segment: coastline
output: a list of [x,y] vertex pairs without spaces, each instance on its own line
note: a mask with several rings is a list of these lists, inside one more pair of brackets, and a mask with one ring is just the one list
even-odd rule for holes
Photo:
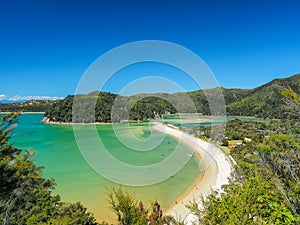
[[195,220],[195,216],[191,214],[189,210],[184,206],[191,202],[196,201],[201,208],[201,195],[205,199],[212,191],[216,191],[220,193],[222,185],[228,184],[233,168],[229,158],[218,148],[212,144],[209,143],[194,137],[181,131],[177,128],[173,126],[165,125],[161,123],[154,123],[154,129],[159,131],[173,136],[183,142],[191,148],[199,159],[201,164],[202,170],[202,174],[195,182],[190,189],[186,191],[183,195],[179,197],[173,205],[168,209],[165,212],[166,215],[171,215],[179,219],[184,219],[185,224],[192,224]]

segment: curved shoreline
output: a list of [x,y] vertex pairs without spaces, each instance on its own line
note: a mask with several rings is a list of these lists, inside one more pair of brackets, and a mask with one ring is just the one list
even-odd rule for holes
[[193,149],[200,159],[201,167],[204,174],[194,183],[189,192],[178,199],[177,204],[175,203],[164,213],[173,216],[178,219],[184,219],[185,224],[192,224],[193,221],[195,221],[195,216],[184,206],[190,202],[196,201],[200,208],[201,200],[201,195],[205,199],[212,191],[216,191],[220,194],[222,185],[228,184],[233,168],[232,164],[229,158],[218,148],[212,144],[199,139],[192,136],[181,131],[177,128],[171,125],[165,125],[161,123],[155,122],[153,128],[159,131],[173,136],[181,141]]

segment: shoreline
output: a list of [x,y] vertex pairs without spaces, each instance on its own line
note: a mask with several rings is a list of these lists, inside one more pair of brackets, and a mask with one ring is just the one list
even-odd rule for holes
[[159,131],[170,135],[178,139],[183,142],[192,149],[197,156],[200,160],[200,164],[202,169],[202,174],[189,189],[180,196],[176,202],[171,205],[165,212],[166,215],[171,215],[179,219],[184,219],[185,224],[192,224],[195,220],[195,216],[191,214],[189,210],[184,206],[191,202],[196,201],[201,208],[201,196],[205,198],[214,191],[221,192],[222,185],[228,184],[233,168],[229,158],[218,148],[214,145],[194,137],[181,131],[177,128],[173,126],[165,125],[161,123],[154,123],[154,129]]

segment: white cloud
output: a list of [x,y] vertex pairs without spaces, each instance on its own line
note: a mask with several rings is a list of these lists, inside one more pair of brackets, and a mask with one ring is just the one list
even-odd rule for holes
[[26,100],[24,101],[31,100],[56,100],[63,99],[63,97],[53,96],[23,96],[15,95],[11,97],[7,96],[3,95],[5,94],[0,94],[0,100],[18,101],[22,101]]
[[9,100],[13,101],[26,100],[56,100],[63,99],[63,97],[51,96],[22,96],[16,95],[8,99]]
[[0,94],[0,100],[4,100],[6,97],[4,94]]

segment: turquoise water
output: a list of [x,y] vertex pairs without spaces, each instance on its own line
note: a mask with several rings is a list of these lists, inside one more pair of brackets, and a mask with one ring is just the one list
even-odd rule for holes
[[[114,222],[115,217],[111,212],[108,203],[107,195],[112,186],[120,185],[103,177],[94,171],[85,161],[78,148],[74,135],[72,125],[46,125],[40,122],[43,117],[43,114],[26,114],[20,116],[12,141],[17,147],[30,150],[36,152],[35,161],[38,165],[45,166],[43,176],[48,178],[53,177],[57,184],[55,192],[61,196],[63,201],[75,202],[80,201],[87,207],[89,211],[93,212],[99,221],[103,221]],[[96,125],[98,135],[105,147],[114,157],[126,163],[137,166],[145,166],[157,163],[169,157],[173,152],[176,146],[183,152],[191,152],[183,143],[178,145],[177,140],[170,136],[165,136],[163,140],[153,150],[144,152],[136,151],[125,145],[117,138],[111,125]],[[192,157],[184,167],[177,173],[166,180],[157,184],[139,187],[126,186],[127,189],[135,194],[138,200],[142,200],[147,204],[157,199],[165,210],[179,198],[196,180],[200,176],[198,159]],[[149,128],[149,123],[132,123],[129,128],[121,124],[115,127],[122,139],[126,140],[130,143],[135,141],[134,137],[146,141],[152,135],[155,141],[158,137],[158,132],[151,132]],[[93,152],[93,147],[94,143],[87,138],[86,144]],[[156,174],[147,174],[147,176],[156,176]],[[144,147],[138,145],[138,141],[136,147]],[[162,169],[161,173],[165,173]]]

